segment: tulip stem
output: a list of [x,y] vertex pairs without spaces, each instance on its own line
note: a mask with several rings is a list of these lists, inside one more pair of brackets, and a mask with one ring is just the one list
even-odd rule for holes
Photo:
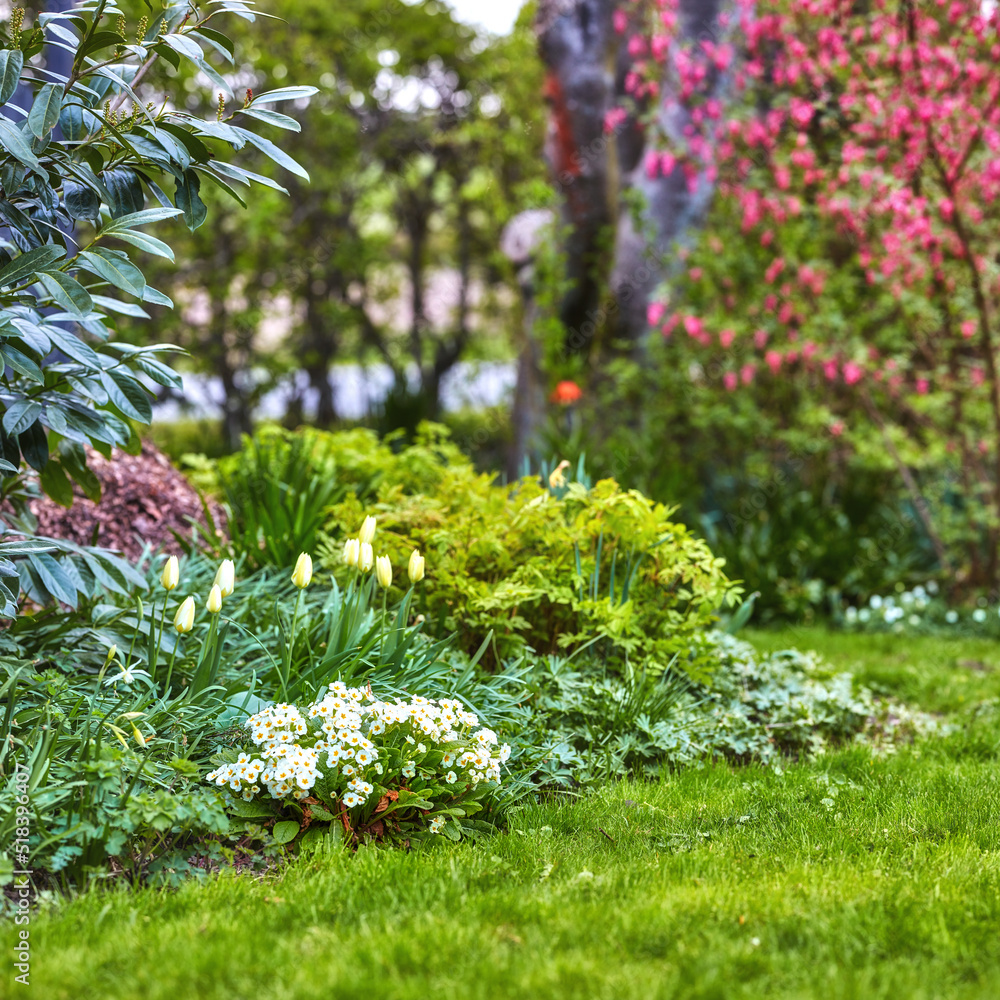
[[161,615],[159,632],[157,633],[155,626],[155,603],[154,606],[154,614],[151,623],[151,627],[153,631],[154,643],[151,653],[150,674],[150,681],[155,684],[156,674],[161,643],[164,631],[166,608],[169,592],[165,590],[163,600],[163,605],[161,611]]
[[170,682],[171,680],[178,647],[180,640],[179,635],[176,639],[169,663],[166,680],[164,687],[164,692],[165,696],[169,697],[170,691]]
[[383,588],[382,616],[381,623],[381,633],[380,656],[381,661],[384,657],[384,648],[386,628],[387,591],[387,588]]
[[293,614],[292,623],[287,649],[286,663],[285,667],[284,676],[280,678],[282,691],[282,700],[287,701],[287,690],[290,677],[291,665],[295,639],[297,622],[301,604],[303,590],[299,589]]

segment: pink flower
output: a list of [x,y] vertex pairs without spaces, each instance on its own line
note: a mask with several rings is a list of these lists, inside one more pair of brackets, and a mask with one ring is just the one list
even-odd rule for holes
[[651,302],[647,307],[647,321],[650,326],[655,326],[660,323],[665,313],[665,304],[661,302]]
[[838,366],[836,360],[828,360],[823,362],[823,370],[825,378],[829,381],[833,381],[837,378],[838,370]]
[[843,366],[843,374],[844,380],[848,385],[852,385],[861,380],[863,376],[863,370],[857,363],[850,361]]
[[768,350],[765,355],[765,362],[771,370],[773,374],[777,374],[781,367],[783,359],[782,355],[779,351],[773,350]]
[[754,365],[748,363],[741,367],[740,377],[743,384],[748,385],[753,380],[756,369]]
[[843,422],[839,421],[833,421],[829,426],[830,433],[835,437],[840,437],[843,433],[845,428]]
[[754,344],[757,349],[763,349],[767,342],[768,338],[768,333],[762,329],[758,329],[754,334]]
[[924,378],[918,378],[915,384],[917,393],[922,395],[927,394],[929,387],[929,381]]
[[736,389],[738,382],[738,378],[736,372],[726,372],[723,377],[723,382],[727,391],[733,391]]
[[971,339],[975,334],[977,323],[973,320],[966,320],[961,325],[961,330],[962,336],[966,339]]
[[617,33],[622,34],[626,31],[628,23],[627,15],[622,9],[616,9],[613,16],[613,23],[614,29]]
[[733,343],[735,335],[733,331],[729,329],[725,329],[719,332],[719,340],[720,344],[724,349],[728,349]]
[[693,338],[698,338],[702,332],[703,328],[702,320],[695,316],[689,315],[684,317],[683,324],[686,332]]

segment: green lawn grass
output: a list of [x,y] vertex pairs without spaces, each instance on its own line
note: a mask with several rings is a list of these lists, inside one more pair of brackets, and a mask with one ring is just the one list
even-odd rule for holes
[[[956,732],[879,759],[856,747],[781,768],[711,766],[668,775],[658,784],[614,783],[583,799],[532,806],[513,813],[510,831],[473,844],[445,845],[419,855],[365,848],[356,856],[334,853],[301,859],[282,874],[262,879],[226,876],[174,892],[91,892],[34,919],[31,931],[33,995],[46,998],[249,998],[612,998],[991,998],[1000,997],[1000,722],[989,712],[959,712]],[[816,632],[812,643],[841,666],[856,664],[865,680],[904,692],[933,712],[993,696],[999,685],[990,671],[957,666],[954,661],[994,655],[987,648],[897,642],[891,663],[870,641]],[[754,643],[791,645],[778,634],[755,633]],[[10,926],[3,928],[3,951],[9,955]]]

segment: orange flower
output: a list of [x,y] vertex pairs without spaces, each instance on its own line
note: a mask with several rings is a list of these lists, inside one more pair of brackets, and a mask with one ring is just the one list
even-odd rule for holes
[[583,395],[582,389],[574,382],[569,380],[565,380],[559,382],[550,396],[550,401],[562,405],[570,405],[578,401]]

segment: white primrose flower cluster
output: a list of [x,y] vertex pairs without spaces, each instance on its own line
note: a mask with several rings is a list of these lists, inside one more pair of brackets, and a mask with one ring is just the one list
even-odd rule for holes
[[[242,753],[236,762],[223,764],[206,777],[249,802],[265,788],[273,799],[305,799],[324,776],[348,809],[364,805],[376,792],[380,797],[396,774],[408,780],[441,776],[446,784],[476,787],[481,781],[499,786],[501,765],[509,759],[510,746],[499,746],[495,732],[479,726],[479,718],[456,700],[435,701],[418,696],[392,702],[377,700],[369,690],[334,682],[322,699],[313,702],[304,715],[293,705],[275,703],[246,720],[254,744],[261,748],[258,756]],[[431,818],[431,832],[440,832],[446,821],[444,817]]]

